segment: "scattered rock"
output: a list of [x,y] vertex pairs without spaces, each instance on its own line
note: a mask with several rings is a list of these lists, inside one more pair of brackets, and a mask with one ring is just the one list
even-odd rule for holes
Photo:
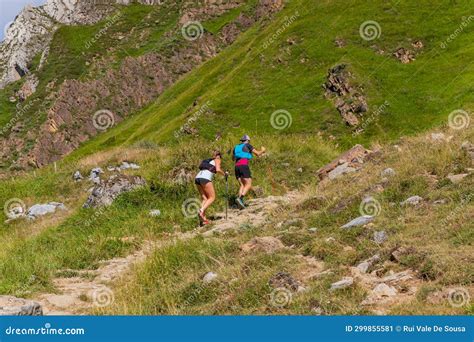
[[381,172],[381,176],[384,177],[391,177],[395,176],[396,172],[391,168],[387,168],[385,169]]
[[302,173],[303,172],[303,168],[301,167],[297,169],[297,172]]
[[436,200],[432,203],[436,205],[446,204],[448,201],[445,199],[439,199],[441,200]]
[[317,173],[318,177],[322,180],[329,176],[331,180],[337,177],[346,173],[355,171],[361,168],[366,159],[370,156],[372,152],[366,149],[361,145],[358,144],[349,150],[343,153],[337,158],[318,170]]
[[363,88],[351,85],[349,81],[352,77],[351,73],[346,68],[346,64],[340,64],[330,69],[327,76],[327,81],[323,86],[326,91],[326,97],[332,98],[337,109],[344,120],[348,125],[353,127],[359,124],[359,117],[365,112],[367,112],[368,108],[367,101],[362,93],[362,89]]
[[378,244],[382,244],[384,242],[388,239],[388,237],[385,231],[375,231],[374,234],[374,238],[373,236],[374,241]]
[[6,211],[6,215],[8,219],[6,223],[7,223],[10,221],[18,219],[24,217],[26,213],[25,214],[25,209],[23,206],[19,205],[11,208],[10,209],[7,213]]
[[384,283],[380,283],[375,286],[375,287],[368,296],[361,304],[364,305],[373,305],[384,299],[388,297],[393,297],[397,295],[398,291],[393,287]]
[[400,247],[396,249],[391,253],[391,259],[397,262],[400,262],[401,258],[409,253],[409,250],[406,248],[404,247]]
[[268,236],[269,237],[256,237],[252,239],[248,242],[240,246],[240,248],[244,253],[255,252],[263,252],[269,254],[271,254],[277,251],[284,249],[285,247],[281,241],[277,238]]
[[362,226],[367,224],[373,221],[375,217],[373,216],[364,215],[354,219],[341,227],[342,228],[346,229],[351,228],[357,226]]
[[404,206],[410,205],[415,206],[419,204],[423,201],[423,198],[417,195],[410,197],[404,201],[400,203],[403,207]]
[[465,151],[470,157],[472,162],[472,165],[474,165],[474,144],[473,144],[468,141],[464,141],[461,146],[461,149]]
[[415,48],[418,49],[422,49],[424,46],[423,42],[419,40],[414,41],[411,45]]
[[134,163],[130,163],[125,161],[118,167],[121,170],[136,169],[140,169],[140,166]]
[[105,172],[99,167],[95,168],[93,168],[90,173],[90,177],[89,178],[93,183],[98,184],[100,183],[100,174],[102,174]]
[[212,282],[217,279],[218,275],[216,273],[212,272],[209,272],[205,274],[202,280],[204,283],[208,284]]
[[65,210],[66,208],[63,203],[53,202],[49,202],[51,203],[43,204],[36,204],[29,208],[26,214],[26,217],[31,220],[34,220],[39,217],[43,216],[47,214],[54,213],[57,209],[61,210]]
[[325,239],[325,242],[330,243],[334,242],[337,240],[333,237],[329,237]]
[[457,184],[461,182],[462,182],[462,180],[470,174],[467,173],[463,173],[465,174],[455,174],[457,175],[450,174],[446,177],[454,184]]
[[11,296],[0,296],[0,316],[43,316],[43,311],[41,306],[39,303],[29,300],[18,298]]
[[83,177],[79,170],[77,170],[73,175],[73,180],[77,182],[82,180],[83,178]]
[[349,163],[345,163],[338,166],[334,169],[328,173],[328,178],[331,180],[335,179],[345,174],[355,172],[358,170],[356,168],[349,166]]
[[393,55],[401,62],[404,64],[407,64],[415,60],[415,56],[413,52],[409,50],[402,47],[395,51]]
[[314,227],[312,227],[307,230],[311,233],[316,233],[318,230],[318,228]]
[[381,255],[377,254],[357,265],[357,269],[362,273],[366,273],[371,266],[376,262],[380,260],[380,256]]
[[161,211],[158,209],[153,209],[155,210],[151,210],[149,213],[149,215],[153,217],[157,217],[161,215]]
[[332,284],[331,285],[330,290],[332,291],[347,288],[353,285],[354,281],[352,277],[344,277],[343,279],[339,281]]
[[83,206],[85,208],[92,208],[104,206],[108,206],[112,204],[116,197],[125,192],[131,191],[135,189],[145,185],[146,181],[141,177],[137,176],[117,175],[112,176],[106,181],[100,184],[97,184],[93,189],[91,194]]
[[301,291],[305,288],[301,286],[300,282],[292,277],[289,273],[283,272],[278,272],[277,274],[272,277],[269,281],[269,285],[274,288],[279,288],[283,287],[295,292]]
[[344,39],[340,38],[336,38],[334,42],[336,47],[341,48],[345,47],[347,43],[346,42]]

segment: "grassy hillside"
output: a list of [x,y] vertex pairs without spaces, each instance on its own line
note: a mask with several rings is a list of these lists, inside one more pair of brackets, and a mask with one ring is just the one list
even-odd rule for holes
[[[171,233],[192,231],[197,220],[184,217],[181,210],[184,200],[197,197],[193,184],[179,184],[174,181],[175,170],[195,171],[197,163],[216,147],[227,152],[243,133],[251,134],[255,146],[265,145],[269,151],[266,157],[253,162],[255,181],[267,195],[279,195],[297,189],[306,196],[323,196],[322,203],[309,201],[303,206],[292,205],[274,213],[263,227],[248,227],[239,233],[224,238],[196,239],[172,245],[158,251],[123,282],[114,285],[116,302],[98,313],[131,314],[312,314],[315,305],[328,314],[367,314],[369,310],[360,306],[367,290],[358,285],[337,293],[328,292],[329,284],[348,274],[350,267],[379,251],[387,262],[393,249],[400,246],[415,248],[414,255],[398,264],[386,266],[384,271],[412,268],[421,276],[417,294],[409,304],[388,309],[389,313],[472,313],[472,307],[452,308],[445,301],[434,305],[427,301],[428,295],[449,286],[472,287],[472,204],[468,203],[448,229],[442,220],[463,203],[463,199],[472,191],[472,174],[459,186],[445,181],[449,172],[461,172],[470,166],[459,147],[463,140],[473,140],[472,128],[460,132],[446,129],[447,134],[456,135],[452,142],[437,146],[426,142],[425,132],[440,126],[447,126],[449,113],[456,109],[473,110],[472,86],[474,79],[472,67],[474,26],[467,26],[444,49],[440,47],[469,14],[469,2],[419,2],[307,1],[289,1],[272,22],[259,22],[242,35],[234,44],[178,82],[145,109],[84,145],[56,165],[0,181],[0,203],[16,197],[29,205],[51,201],[65,202],[68,210],[34,222],[20,221],[2,225],[0,232],[0,293],[31,297],[46,291],[54,291],[53,280],[62,270],[95,270],[101,261],[128,254],[139,249],[144,241],[168,241]],[[142,169],[132,172],[146,177],[149,187],[121,196],[110,208],[98,211],[81,208],[91,186],[90,182],[73,183],[71,175],[77,169],[86,175],[92,167],[114,165],[124,160],[135,161]],[[357,135],[345,124],[331,101],[325,98],[323,88],[329,68],[342,63],[347,64],[357,84],[363,89],[369,108],[363,119],[365,131]],[[307,283],[308,290],[283,309],[268,306],[268,280],[276,271],[298,272],[295,258],[300,254],[317,258],[334,272],[329,277]],[[328,185],[319,185],[314,172],[356,142],[370,147],[383,142],[383,156],[360,173]],[[377,197],[383,209],[372,227],[343,231],[338,227],[356,216],[367,187],[377,182],[381,170],[389,166],[397,170],[397,175]],[[289,249],[273,255],[259,254],[242,256],[238,247],[253,236],[276,235]],[[63,28],[55,38],[56,45],[71,41],[68,37],[79,32],[83,43],[92,38],[98,28]],[[416,39],[424,44],[412,63],[403,64],[391,55],[399,47],[409,48]],[[365,20],[376,20],[381,28],[380,38],[367,42],[359,35],[359,27]],[[148,13],[142,6],[126,9],[122,19],[125,29],[132,26]],[[272,127],[271,116],[277,109],[290,112],[292,125],[280,130]],[[420,209],[401,208],[396,204],[412,195],[420,195],[430,202]],[[222,281],[200,290],[201,275],[216,269]],[[202,24],[210,32],[214,32],[239,14],[235,9],[220,20]],[[124,48],[123,53],[134,55],[162,41],[158,30],[146,46]],[[378,228],[389,232],[390,240],[380,247],[368,238]],[[192,117],[199,136],[175,134]],[[212,212],[223,209],[224,184],[219,179],[216,183],[219,199]],[[296,228],[280,229],[277,224],[296,217],[302,219]],[[431,202],[441,198],[449,198],[449,203],[437,208]],[[159,209],[162,213],[157,219],[147,215],[150,209]],[[401,144],[403,153],[394,153],[393,143]],[[227,154],[224,161],[225,168],[233,169]],[[80,59],[76,76],[84,77]],[[189,304],[188,298],[196,293],[199,288],[197,300]],[[381,115],[375,113],[384,103],[388,103]],[[345,47],[336,47],[335,39],[344,41]],[[406,135],[419,135],[405,141],[398,138]],[[308,232],[308,227],[318,227],[318,234]],[[333,245],[324,243],[329,236],[336,240]],[[428,175],[435,176],[440,183],[431,183]],[[231,181],[231,192],[235,193],[237,184]]]

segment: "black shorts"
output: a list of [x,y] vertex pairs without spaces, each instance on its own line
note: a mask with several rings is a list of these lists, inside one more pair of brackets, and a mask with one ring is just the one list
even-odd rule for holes
[[198,185],[204,186],[205,185],[210,182],[211,182],[210,180],[202,178],[195,178],[195,184]]
[[242,178],[252,178],[250,169],[248,165],[238,165],[240,166],[235,166],[235,175],[237,179]]

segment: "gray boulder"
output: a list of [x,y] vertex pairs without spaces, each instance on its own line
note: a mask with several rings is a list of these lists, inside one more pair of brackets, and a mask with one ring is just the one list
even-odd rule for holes
[[380,260],[380,256],[381,255],[377,254],[372,257],[362,262],[358,265],[357,264],[357,269],[362,273],[366,273],[369,268],[376,262]]
[[43,311],[41,306],[39,303],[32,301],[11,296],[0,296],[0,316],[43,316]]
[[54,213],[57,210],[65,210],[66,208],[63,203],[55,202],[50,202],[46,204],[36,204],[29,208],[26,214],[26,217],[31,220],[33,220],[37,218],[45,215]]
[[133,169],[138,169],[141,167],[134,163],[130,163],[125,161],[118,167],[122,170]]
[[73,175],[73,180],[77,182],[82,180],[83,178],[82,173],[81,175],[80,171],[77,170]]
[[384,177],[391,177],[395,175],[396,174],[394,170],[395,169],[389,168],[384,169],[381,173],[381,176]]
[[121,194],[135,189],[143,186],[147,183],[142,177],[136,176],[118,175],[114,175],[107,180],[97,185],[93,188],[92,192],[88,198],[83,206],[85,208],[93,208],[111,205],[116,198]]
[[350,163],[346,162],[338,166],[328,173],[328,178],[331,180],[338,178],[343,175],[349,173],[355,172],[358,170],[355,168],[350,166]]
[[217,279],[218,275],[216,273],[212,272],[207,272],[203,278],[203,282],[207,284],[211,283],[212,282]]
[[344,277],[343,279],[339,281],[332,284],[331,285],[330,290],[332,291],[347,288],[353,285],[354,281],[352,277]]
[[94,168],[91,170],[89,179],[96,184],[99,184],[100,182],[100,174],[102,174],[105,172],[99,167],[95,168]]
[[373,216],[365,215],[356,218],[341,227],[342,228],[347,229],[358,226],[362,226],[367,224],[373,221],[375,217]]
[[161,211],[158,209],[153,209],[155,210],[150,210],[149,215],[153,217],[157,217],[161,215]]
[[400,203],[403,206],[411,205],[414,206],[420,204],[423,200],[423,198],[417,195],[410,197],[404,201]]

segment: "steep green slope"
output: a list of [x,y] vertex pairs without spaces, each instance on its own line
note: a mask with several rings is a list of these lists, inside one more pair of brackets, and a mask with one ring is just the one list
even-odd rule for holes
[[[191,106],[197,98],[201,106],[208,101],[213,114],[204,115],[195,123],[201,135],[210,140],[218,133],[237,135],[244,131],[254,134],[268,133],[278,135],[292,133],[314,133],[321,131],[333,135],[347,147],[357,142],[392,139],[445,123],[450,112],[456,109],[472,110],[473,99],[472,95],[473,67],[471,61],[474,50],[470,44],[474,31],[470,22],[468,1],[462,1],[455,6],[441,2],[433,8],[428,1],[420,3],[402,2],[371,3],[338,1],[291,1],[271,24],[262,29],[255,28],[246,33],[229,49],[194,72],[168,91],[153,105],[116,129],[109,131],[82,151],[91,151],[108,146],[126,145],[141,140],[164,142],[172,140],[172,133],[180,127],[191,113],[199,109]],[[353,130],[346,126],[332,103],[324,97],[323,85],[329,68],[342,63],[348,64],[357,83],[363,88],[369,107],[360,124],[365,130],[362,134],[352,135]],[[400,47],[414,49],[410,43],[420,40],[424,47],[416,53],[416,60],[404,65],[391,54]],[[279,131],[272,128],[270,120],[271,114],[278,109],[288,110],[292,117],[292,127]],[[381,31],[380,37],[370,42],[362,39],[358,29],[365,19],[378,21]],[[345,41],[345,47],[337,48],[335,39]],[[456,38],[447,43],[447,39],[456,32]],[[377,109],[385,104],[380,113]],[[274,42],[269,43],[274,34]]]

